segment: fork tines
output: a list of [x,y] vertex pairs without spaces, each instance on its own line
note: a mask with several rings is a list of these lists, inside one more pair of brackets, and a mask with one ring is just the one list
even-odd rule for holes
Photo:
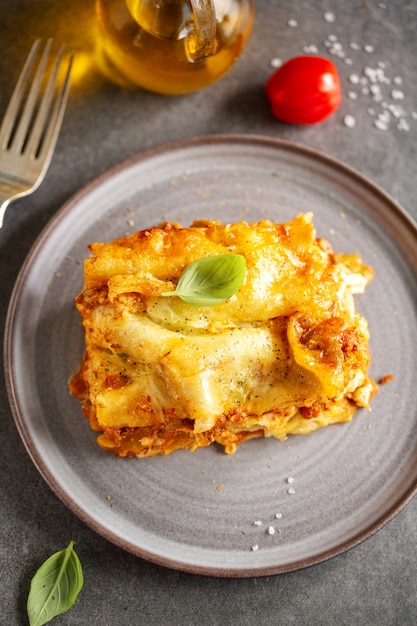
[[43,52],[38,60],[41,41],[37,39],[33,45],[23,68],[8,106],[0,130],[0,148],[17,154],[24,154],[33,159],[45,157],[42,153],[53,149],[61,124],[69,89],[69,80],[73,57],[70,55],[62,81],[58,81],[64,50],[64,45],[59,50],[50,77],[46,85],[43,84],[48,62],[52,40],[46,42]]

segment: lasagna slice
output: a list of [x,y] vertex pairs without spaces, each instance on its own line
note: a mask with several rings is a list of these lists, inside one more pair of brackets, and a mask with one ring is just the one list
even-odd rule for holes
[[[367,373],[369,362],[367,321],[356,312],[353,295],[362,292],[374,273],[356,254],[335,254],[327,241],[316,237],[311,214],[301,214],[292,221],[281,225],[267,220],[251,223],[241,222],[225,225],[215,221],[198,220],[188,227],[167,223],[106,243],[91,244],[91,256],[85,261],[84,288],[75,300],[85,331],[86,352],[81,368],[70,384],[71,391],[79,397],[92,429],[99,432],[98,445],[119,455],[141,457],[164,454],[183,448],[194,450],[218,441],[230,455],[246,439],[271,436],[283,441],[289,434],[308,433],[322,426],[350,421],[358,407],[368,407],[377,386]],[[207,306],[192,305],[176,297],[161,296],[174,289],[186,267],[199,258],[237,253],[246,258],[246,273],[240,289],[224,303]]]

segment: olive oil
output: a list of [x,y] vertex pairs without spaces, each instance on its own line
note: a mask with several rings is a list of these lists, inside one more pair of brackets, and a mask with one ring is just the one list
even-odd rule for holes
[[96,0],[96,12],[99,26],[100,42],[107,62],[116,73],[132,84],[162,94],[183,94],[203,88],[222,77],[234,64],[244,49],[252,28],[254,13],[252,0],[214,0],[217,21],[213,24],[214,36],[209,52],[199,59],[192,51],[192,37],[193,15],[190,3],[186,0]]

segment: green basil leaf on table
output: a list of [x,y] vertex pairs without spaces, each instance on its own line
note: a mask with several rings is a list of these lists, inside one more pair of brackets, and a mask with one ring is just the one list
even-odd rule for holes
[[81,563],[73,547],[75,542],[71,541],[67,548],[52,555],[41,565],[32,579],[27,604],[27,610],[30,626],[41,626],[72,607],[83,585],[83,576]]
[[219,304],[227,300],[238,291],[244,279],[246,268],[246,260],[241,254],[223,254],[221,255],[204,257],[193,262],[187,266],[181,275],[175,290],[162,293],[162,297],[177,296],[187,303],[198,306],[209,306]]

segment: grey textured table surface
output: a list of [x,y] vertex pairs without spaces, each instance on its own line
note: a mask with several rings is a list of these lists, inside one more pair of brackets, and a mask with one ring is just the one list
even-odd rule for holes
[[[78,51],[78,70],[54,159],[44,182],[36,193],[15,203],[8,211],[0,237],[0,318],[3,332],[7,306],[17,274],[35,238],[61,205],[86,183],[126,157],[171,140],[216,133],[254,133],[293,141],[318,149],[349,164],[378,184],[416,218],[417,58],[417,2],[413,1],[361,2],[257,0],[254,31],[243,57],[224,79],[205,90],[183,97],[168,98],[141,91],[125,91],[107,82],[94,67],[94,1],[57,3],[53,0],[0,0],[0,114],[4,111],[21,64],[33,39],[52,36]],[[143,561],[110,544],[81,523],[48,488],[30,460],[15,428],[2,378],[0,406],[1,453],[0,458],[0,624],[11,626],[26,623],[26,601],[30,580],[38,565],[51,553],[67,545],[70,538],[77,540],[77,549],[84,566],[85,586],[73,609],[53,622],[57,624],[136,625],[221,625],[239,626],[280,624],[313,625],[409,625],[417,623],[417,499],[413,501],[374,536],[352,550],[329,561],[292,573],[262,578],[224,580],[172,571]],[[279,123],[271,116],[262,88],[272,69],[272,58],[286,59],[301,53],[311,45],[338,63],[345,97],[339,112],[322,124],[309,127],[294,127]],[[366,67],[378,68],[393,82],[380,84],[384,102],[402,106],[392,109],[389,124],[374,125],[384,106],[364,85],[352,82],[352,75],[363,76]],[[344,124],[346,114],[356,119],[353,128]],[[333,13],[335,21],[325,20],[326,10]]]

